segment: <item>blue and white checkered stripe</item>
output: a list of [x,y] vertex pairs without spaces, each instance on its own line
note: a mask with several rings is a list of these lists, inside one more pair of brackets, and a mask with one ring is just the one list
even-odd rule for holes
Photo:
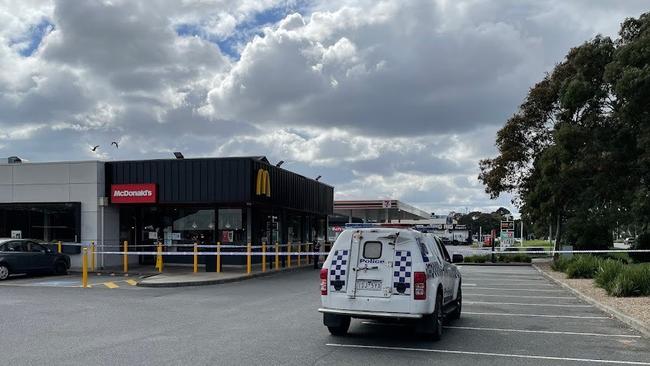
[[[336,250],[333,257],[330,268],[329,277],[330,281],[330,287],[331,291],[346,291],[346,283],[347,271],[349,259],[349,250]],[[339,286],[339,289],[335,288]]]
[[[411,291],[412,273],[412,260],[410,251],[398,251],[395,251],[393,266],[393,294],[397,294],[410,295]],[[397,289],[402,288],[402,293]]]

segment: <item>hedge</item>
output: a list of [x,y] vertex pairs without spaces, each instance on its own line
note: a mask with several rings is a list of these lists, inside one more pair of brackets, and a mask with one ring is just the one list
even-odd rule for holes
[[561,257],[552,263],[552,268],[557,271],[565,272],[568,278],[593,278],[596,285],[602,288],[611,296],[623,297],[638,296],[650,296],[650,263],[638,264],[627,264],[626,258],[618,258],[614,259],[589,255],[578,255],[573,257]]

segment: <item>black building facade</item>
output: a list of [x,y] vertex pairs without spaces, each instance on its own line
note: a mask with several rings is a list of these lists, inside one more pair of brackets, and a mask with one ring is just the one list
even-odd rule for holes
[[[232,247],[233,251],[248,243],[259,245],[263,243],[309,243],[317,240],[327,241],[327,216],[333,212],[333,187],[270,164],[265,157],[234,157],[228,158],[173,159],[106,162],[105,167],[106,194],[110,204],[119,208],[120,241],[127,241],[136,248],[145,250],[159,242],[163,243],[166,251],[192,251],[192,243],[209,244],[221,243],[224,248]],[[191,256],[169,256],[167,260],[191,263]],[[223,263],[243,263],[244,257],[223,257]],[[154,259],[142,257],[140,261],[147,264]],[[207,256],[200,256],[200,263],[209,260]],[[254,257],[254,261],[259,261],[260,257]]]

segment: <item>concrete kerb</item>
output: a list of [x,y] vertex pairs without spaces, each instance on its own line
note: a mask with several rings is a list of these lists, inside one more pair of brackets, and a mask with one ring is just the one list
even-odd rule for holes
[[221,284],[243,281],[250,279],[269,276],[280,273],[297,271],[309,269],[313,270],[313,264],[305,265],[299,267],[283,268],[279,270],[272,270],[264,272],[256,272],[249,275],[243,272],[241,275],[228,278],[214,279],[207,279],[192,281],[167,282],[165,283],[148,283],[138,282],[137,287],[164,288],[182,287],[199,286],[203,286]]
[[554,278],[539,268],[535,265],[532,266],[545,277],[550,280],[568,290],[578,297],[621,321],[641,333],[646,337],[650,338],[650,327],[648,327],[640,321],[594,299],[573,288],[567,284],[559,280]]

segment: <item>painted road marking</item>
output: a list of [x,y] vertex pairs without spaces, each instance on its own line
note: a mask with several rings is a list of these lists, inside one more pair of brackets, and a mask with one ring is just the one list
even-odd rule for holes
[[617,364],[630,365],[650,365],[650,362],[634,361],[605,360],[601,359],[572,358],[549,356],[511,354],[484,352],[463,351],[455,350],[416,348],[396,347],[365,345],[339,344],[327,343],[326,346],[346,348],[375,349],[385,350],[426,352],[450,354],[488,356],[506,358],[533,359],[560,361],[569,361],[595,363]]
[[[477,281],[491,281],[500,283],[517,282],[517,283],[521,282],[542,283],[548,283],[548,281],[544,279],[522,279],[500,278],[491,278],[481,277],[477,277],[475,278],[471,278],[472,280]],[[465,278],[469,277],[470,276],[466,276]]]
[[111,289],[118,288],[120,287],[115,283],[113,282],[106,282],[104,283],[103,283],[106,287]]
[[[488,285],[518,286],[540,286],[551,287],[555,287],[556,285],[548,283],[525,282],[509,283],[505,281],[501,281],[497,282],[483,282],[483,284]],[[475,281],[479,279],[477,279],[472,280]]]
[[[565,290],[553,289],[555,290],[549,289],[540,289],[518,288],[513,288],[491,287],[477,287],[474,289],[478,289],[493,290],[514,291],[521,291],[542,292],[566,292]],[[462,284],[463,287],[465,287],[465,284]]]
[[463,314],[472,315],[478,315],[501,316],[509,316],[532,317],[555,318],[583,319],[610,319],[609,317],[601,316],[584,316],[562,315],[557,315],[535,314],[508,313],[502,313],[480,312],[471,312],[463,311]]
[[127,283],[132,286],[133,286],[137,285],[137,281],[129,279],[130,280],[126,280],[126,284]]
[[505,332],[528,333],[555,334],[564,335],[594,336],[599,337],[609,337],[632,338],[642,338],[638,335],[618,334],[590,333],[580,332],[549,331],[539,330],[511,329],[495,328],[473,327],[451,326],[446,326],[443,328],[454,329],[467,330],[490,331]]
[[500,297],[523,298],[546,299],[577,299],[576,297],[568,296],[545,296],[523,295],[511,295],[491,294],[487,294],[471,293],[465,292],[464,291],[463,296],[467,296],[488,297]]
[[593,307],[593,305],[568,304],[544,304],[522,303],[496,302],[475,301],[463,301],[463,304],[474,304],[497,305],[502,305],[525,306],[535,306],[558,307],[569,307],[582,308]]

